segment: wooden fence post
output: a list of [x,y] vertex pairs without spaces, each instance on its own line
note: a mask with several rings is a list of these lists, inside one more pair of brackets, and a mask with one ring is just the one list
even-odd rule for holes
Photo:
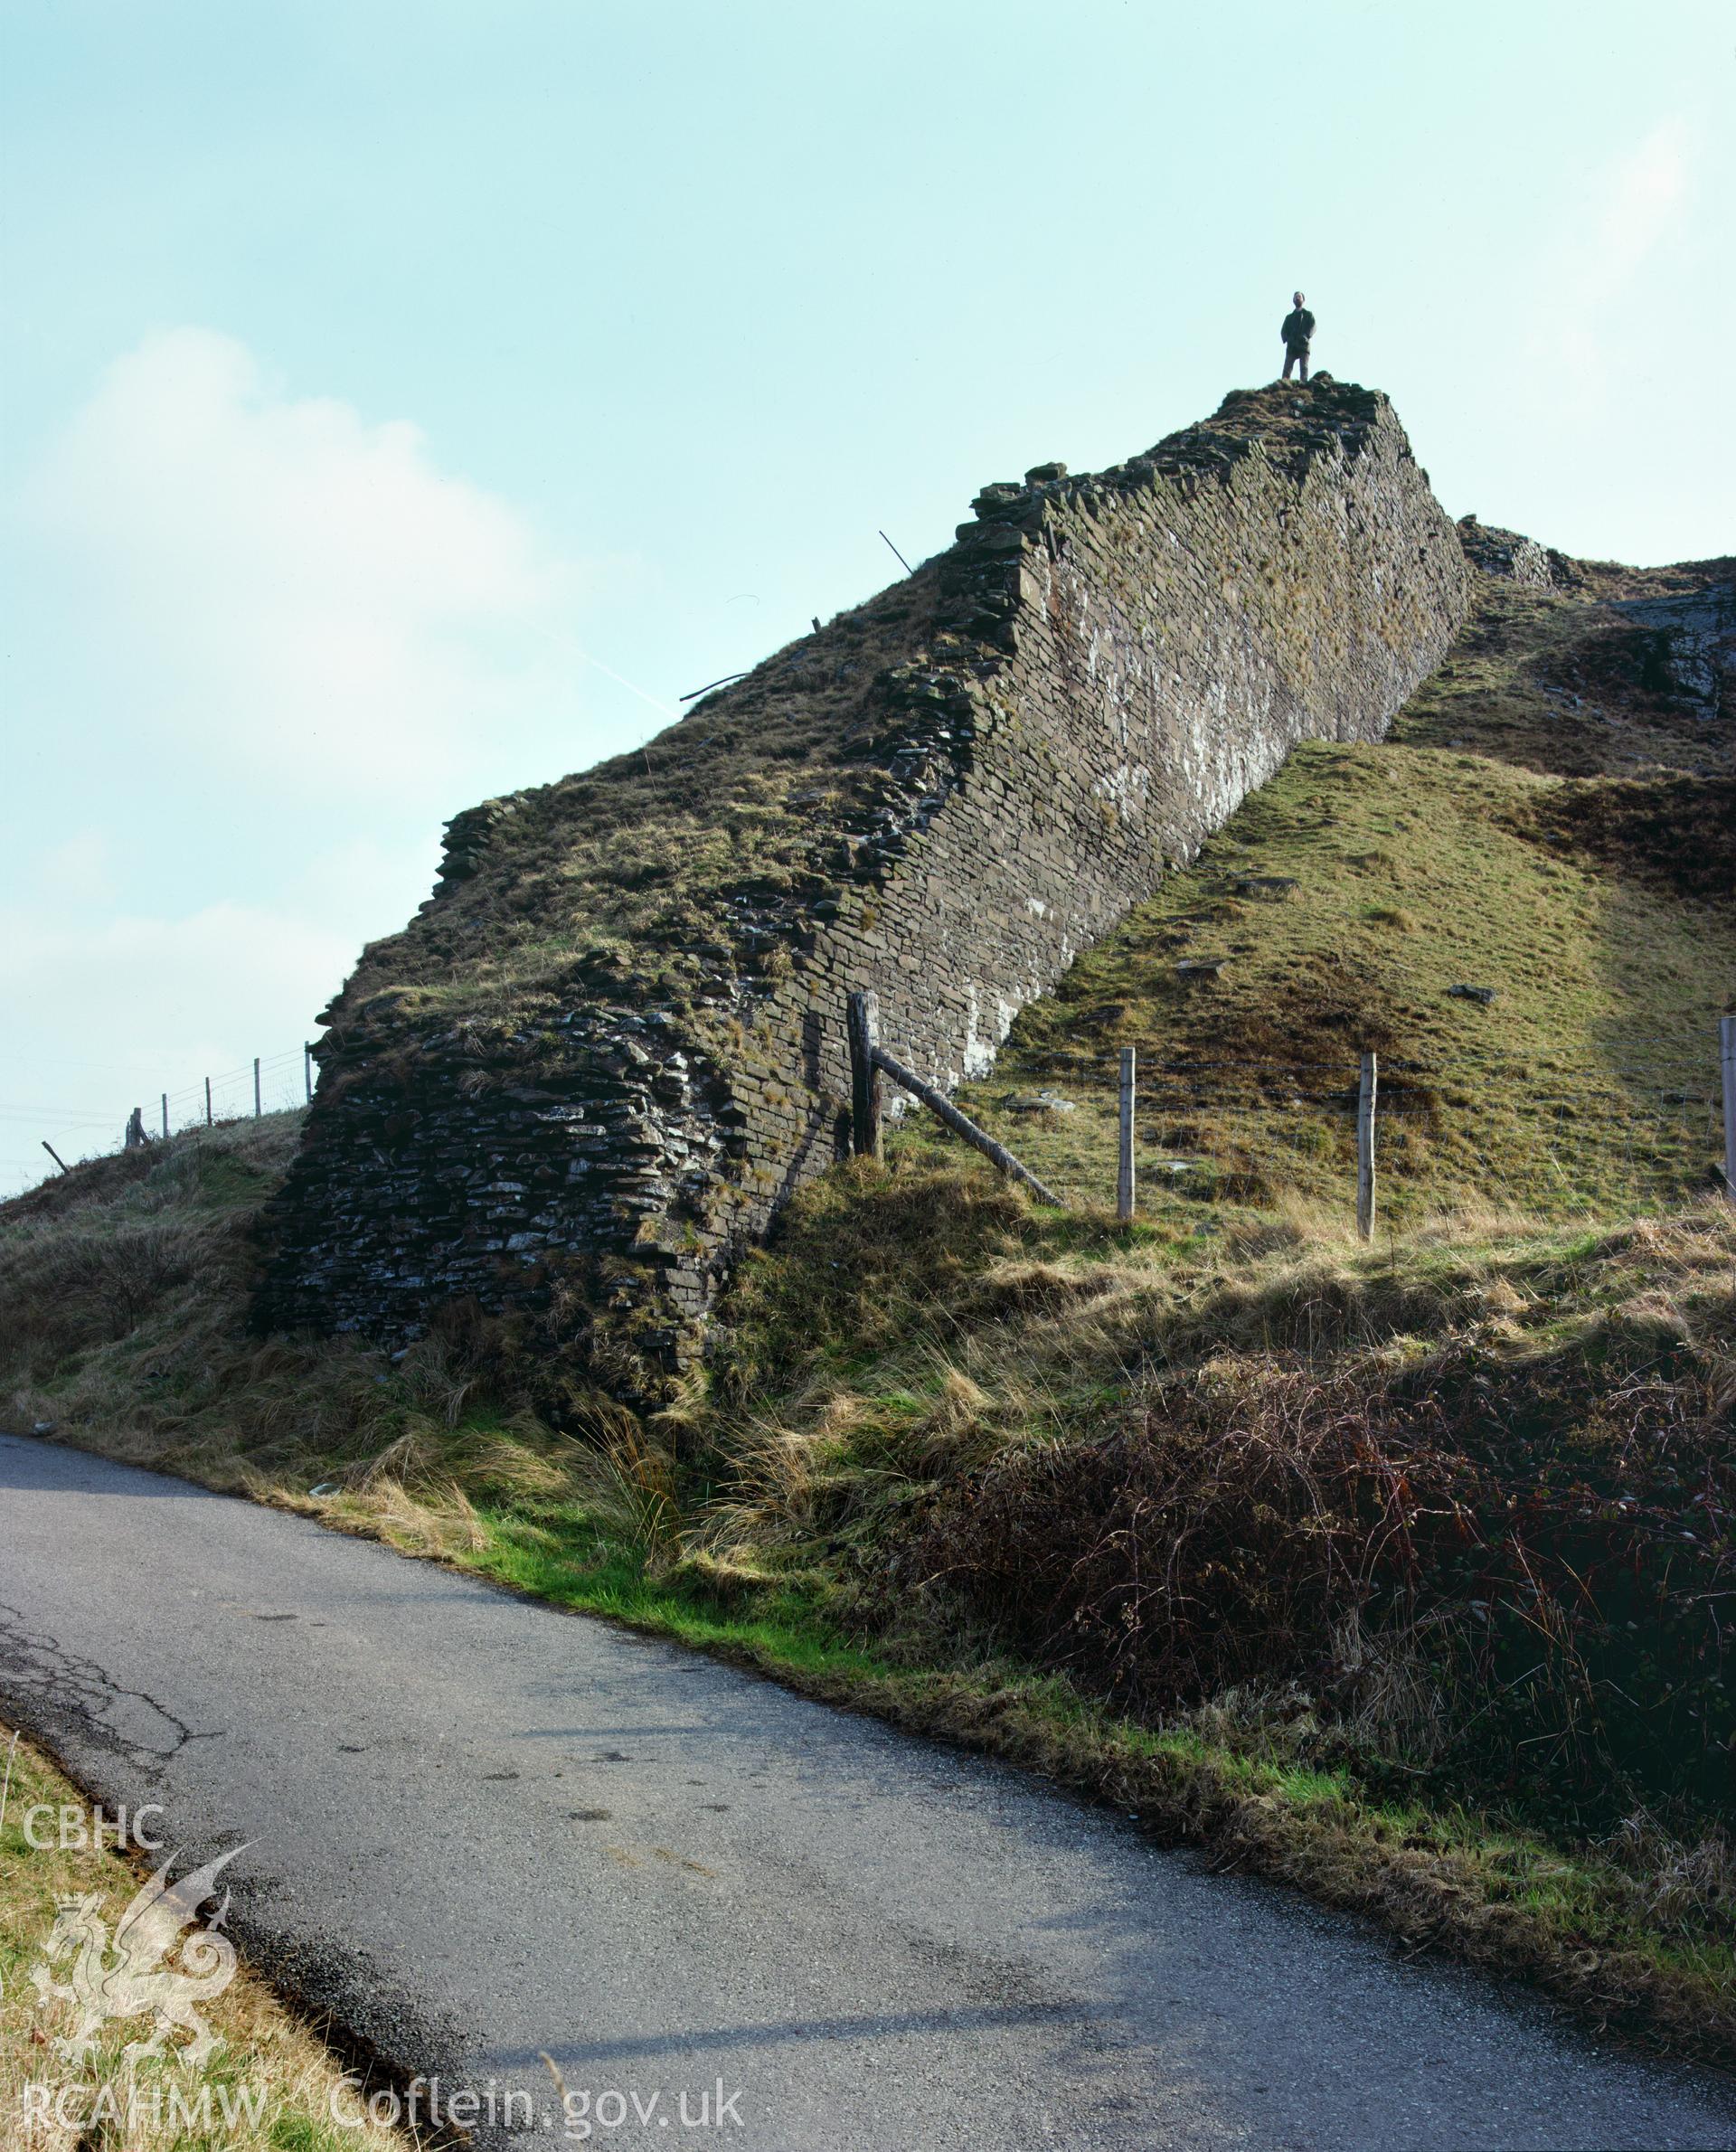
[[1125,1223],[1134,1216],[1136,1204],[1134,1150],[1134,1125],[1136,1099],[1137,1050],[1131,1045],[1120,1049],[1119,1088],[1119,1112],[1117,1207],[1118,1219]]
[[1059,1198],[996,1139],[991,1137],[942,1093],[881,1047],[874,1048],[875,1065],[930,1109],[940,1120],[987,1157],[997,1169],[1024,1183],[1043,1203],[1061,1208]]
[[211,1127],[213,1123],[211,1080],[208,1075],[204,1081],[207,1127]]
[[304,1042],[304,1073],[307,1101],[311,1102],[314,1092],[312,1047],[310,1043]]
[[850,992],[847,1004],[847,1029],[851,1066],[852,1147],[855,1156],[881,1158],[883,1154],[882,1123],[880,1071],[875,1056],[879,1043],[877,996],[872,991]]
[[70,1169],[55,1149],[46,1139],[42,1139],[42,1146],[60,1169],[62,1175],[68,1174]]
[[1357,1230],[1360,1240],[1369,1241],[1373,1240],[1375,1216],[1375,1147],[1377,1058],[1373,1052],[1366,1052],[1362,1056],[1357,1109]]
[[1736,1204],[1736,1015],[1724,1015],[1720,1022],[1721,1065],[1724,1145],[1724,1192],[1728,1200]]
[[162,1134],[164,1140],[167,1141],[169,1135],[169,1119],[167,1107],[167,1094],[162,1094],[161,1108]]
[[261,1109],[260,1061],[259,1057],[255,1057],[253,1064],[253,1081],[255,1102],[255,1118],[261,1118]]

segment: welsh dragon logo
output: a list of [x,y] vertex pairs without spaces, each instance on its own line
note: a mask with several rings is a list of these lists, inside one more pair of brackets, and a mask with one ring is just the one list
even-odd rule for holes
[[[133,2041],[123,2051],[130,2062],[164,2054],[171,2034],[177,2030],[193,2035],[184,2045],[167,2048],[187,2065],[202,2065],[220,2042],[199,2015],[198,2006],[223,1992],[236,1973],[236,1946],[220,1930],[231,1904],[228,1891],[210,1921],[200,1925],[198,1908],[215,1894],[219,1874],[244,1847],[239,1846],[174,1883],[168,1880],[176,1855],[172,1855],[127,1905],[111,1937],[100,1915],[101,1893],[78,1895],[61,1900],[46,1947],[46,1960],[31,1971],[41,2007],[61,2002],[72,2005],[78,2017],[71,2033],[55,2040],[56,2052],[71,2062],[92,2056],[98,2034],[109,2023],[148,2015],[153,2021],[149,2037]],[[71,1959],[70,1977],[56,1981],[48,1966]],[[166,1962],[178,1952],[178,1967]]]

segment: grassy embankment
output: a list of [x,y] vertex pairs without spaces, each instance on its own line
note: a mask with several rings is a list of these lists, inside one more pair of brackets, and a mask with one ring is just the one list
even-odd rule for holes
[[[70,1962],[45,1954],[62,1900],[90,1896],[109,1931],[141,1885],[146,1868],[108,1845],[70,1849],[29,1842],[25,1819],[40,1806],[90,1816],[75,1789],[45,1758],[0,1726],[0,1770],[7,1779],[0,1816],[0,2134],[12,2152],[403,2152],[407,2139],[371,2120],[325,2042],[287,2010],[245,1966],[224,1990],[199,2009],[219,2044],[202,2064],[166,2056],[128,2062],[121,2051],[152,2030],[146,2016],[114,2021],[99,2034],[93,2055],[70,2060],[53,2043],[72,2034],[77,2015],[68,2001],[41,1998],[31,1975],[42,1966],[56,1984],[69,1981]],[[58,1836],[55,1818],[37,1817],[32,1833],[39,1842]]]
[[1213,1237],[1033,1211],[969,1170],[901,1160],[886,1175],[845,1172],[805,1196],[776,1250],[750,1266],[712,1394],[644,1425],[599,1402],[592,1424],[561,1434],[431,1343],[394,1366],[354,1346],[241,1336],[246,1222],[292,1132],[267,1123],[191,1140],[37,1231],[30,1255],[58,1330],[55,1376],[16,1397],[64,1437],[304,1510],[575,1606],[651,1627],[912,1726],[980,1744],[1113,1798],[1156,1826],[1505,1969],[1530,1971],[1602,2016],[1708,2049],[1731,2036],[1736,1956],[1727,1818],[1731,1694],[1703,1594],[1730,1589],[1736,1228],[1717,1208],[1627,1227],[1427,1229],[1371,1253],[1298,1224],[1232,1219]]
[[[992,1079],[961,1093],[962,1101],[1071,1200],[1113,1202],[1117,1049],[1134,1044],[1145,1072],[1139,1128],[1146,1207],[1199,1218],[1201,1201],[1316,1201],[1340,1215],[1354,1189],[1354,1099],[1360,1051],[1374,1048],[1381,1064],[1382,1212],[1393,1225],[1457,1207],[1607,1217],[1668,1206],[1704,1193],[1716,1150],[1718,1016],[1736,996],[1736,734],[1690,718],[1645,685],[1646,638],[1574,599],[1483,581],[1478,611],[1446,666],[1419,692],[1382,747],[1308,745],[1211,841],[1193,872],[1175,876],[1017,1022]],[[1493,989],[1492,1003],[1454,995],[1456,986]],[[1215,976],[1178,967],[1222,958]],[[1045,1090],[1068,1107],[1040,1110]]]
[[[1127,1039],[1190,1083],[1184,1099],[1155,1089],[1142,1126],[1149,1199],[1138,1222],[1030,1210],[920,1128],[898,1132],[886,1174],[851,1168],[806,1193],[731,1297],[706,1385],[644,1422],[601,1401],[557,1429],[534,1411],[539,1373],[482,1328],[428,1338],[395,1364],[342,1342],[245,1336],[250,1222],[289,1154],[294,1121],[243,1125],[90,1166],[0,1213],[12,1421],[52,1421],[61,1437],[304,1509],[576,1606],[653,1627],[909,1725],[986,1746],[1116,1800],[1156,1826],[1503,1970],[1528,1972],[1591,2015],[1705,2053],[1736,2047],[1736,1911],[1731,1845],[1736,1698],[1726,1646],[1736,1527],[1736,1219],[1708,1193],[1710,1043],[1736,950],[1721,747],[1633,675],[1633,651],[1580,601],[1498,588],[1386,748],[1306,750],[1207,853],[1024,1017],[975,1106],[1076,1195],[1109,1193],[1107,1090],[1082,1080]],[[1402,1113],[1385,1128],[1381,1240],[1351,1242],[1343,1087],[1362,1045],[1376,1045]],[[1215,980],[1183,985],[1174,964],[1192,950],[1227,958]],[[1063,1090],[1074,1111],[1012,1109],[1033,1084]],[[1459,982],[1496,988],[1486,1006],[1446,993]],[[1332,1063],[1333,1082],[1269,1065]]]

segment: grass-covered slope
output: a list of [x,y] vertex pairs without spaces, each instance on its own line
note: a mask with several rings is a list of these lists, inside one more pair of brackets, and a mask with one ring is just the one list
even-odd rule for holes
[[1081,1202],[1114,1198],[1117,1049],[1134,1044],[1145,1067],[1138,1130],[1146,1202],[1166,1213],[1206,1200],[1313,1199],[1340,1210],[1353,1200],[1353,1101],[1360,1052],[1373,1048],[1382,1062],[1383,1208],[1391,1222],[1479,1201],[1560,1214],[1674,1203],[1704,1191],[1717,1157],[1717,1019],[1736,1003],[1736,710],[1688,702],[1655,658],[1656,634],[1615,608],[1731,581],[1728,562],[1645,573],[1562,563],[1559,590],[1480,576],[1475,609],[1448,665],[1413,698],[1382,746],[1305,745],[1182,873],[1078,962],[1059,989],[1022,1014],[992,1075],[962,1100],[1060,1192]]
[[[1462,643],[1382,747],[1305,749],[1206,852],[1025,1014],[971,1106],[1074,1200],[1065,1212],[1033,1210],[938,1131],[907,1121],[882,1171],[857,1164],[802,1192],[728,1298],[703,1379],[656,1415],[540,1390],[541,1364],[462,1305],[391,1361],[344,1343],[246,1334],[252,1222],[294,1147],[295,1118],[238,1124],[93,1165],[0,1210],[0,1392],[7,1421],[190,1474],[763,1666],[807,1687],[1031,1762],[1197,1842],[1500,1969],[1530,1973],[1589,2012],[1703,2052],[1736,2053],[1736,1212],[1712,1188],[1715,1021],[1732,998],[1731,713],[1650,623],[1729,579],[1719,566],[1643,575],[1556,562],[1553,589],[1486,576]],[[1349,1090],[1364,1045],[1382,1064],[1382,1232],[1372,1248],[1350,1238]],[[1124,1041],[1141,1049],[1141,1213],[1129,1227],[1111,1218],[1113,1062]]]
[[536,1413],[500,1338],[454,1326],[393,1362],[340,1343],[246,1337],[247,1221],[294,1135],[268,1122],[200,1134],[145,1162],[85,1168],[0,1224],[8,1421],[258,1496],[761,1666],[807,1689],[1029,1762],[1189,1839],[1503,1971],[1530,1973],[1593,2014],[1703,2053],[1736,2050],[1736,1867],[1730,1845],[1733,1676],[1724,1613],[1736,1583],[1736,1213],[1712,1203],[1674,1219],[1576,1231],[1463,1219],[1368,1251],[1307,1223],[1221,1213],[1219,1233],[1033,1210],[980,1171],[896,1155],[889,1171],[851,1167],[805,1192],[738,1285],[707,1388],[647,1421],[601,1398],[558,1429]]

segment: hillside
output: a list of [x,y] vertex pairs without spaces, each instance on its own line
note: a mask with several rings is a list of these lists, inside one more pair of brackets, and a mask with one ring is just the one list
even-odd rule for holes
[[637,1405],[667,1398],[703,1354],[706,1322],[740,1253],[845,1146],[850,1092],[845,996],[872,987],[911,1064],[945,1089],[988,1069],[1012,1017],[1054,982],[1306,741],[1373,742],[1444,654],[1465,614],[1471,580],[1464,552],[1385,396],[1324,378],[1306,388],[1232,392],[1212,416],[1099,473],[1047,463],[979,490],[953,544],[907,579],[718,687],[637,754],[458,816],[439,889],[403,931],[372,948],[331,1010],[304,1142],[272,1213],[258,1316],[269,1326],[350,1328],[391,1345],[411,1342],[454,1297],[533,1328],[571,1373]]
[[[1191,872],[1173,876],[1017,1022],[992,1077],[961,1100],[1057,1189],[1080,1201],[1113,1202],[1117,1049],[1135,1045],[1146,1071],[1139,1128],[1144,1200],[1161,1213],[1217,1195],[1260,1205],[1281,1194],[1340,1208],[1351,1198],[1354,1092],[1361,1051],[1381,1056],[1382,1204],[1393,1222],[1479,1203],[1558,1216],[1675,1203],[1706,1190],[1719,1158],[1716,1020],[1736,1002],[1736,571],[1728,561],[1646,572],[1566,561],[1530,547],[1552,585],[1483,571],[1458,643],[1378,746],[1308,744],[1208,843]],[[1698,623],[1677,656],[1656,622]],[[1467,533],[1473,559],[1511,556],[1485,534]]]
[[[704,1359],[651,1409],[635,1411],[549,1355],[533,1324],[453,1298],[406,1347],[249,1329],[260,1221],[296,1151],[298,1116],[232,1125],[89,1166],[0,1210],[0,1364],[11,1421],[249,1493],[760,1666],[807,1688],[1034,1765],[1214,1852],[1381,1918],[1403,1938],[1539,1979],[1592,2017],[1701,2053],[1736,2053],[1736,1676],[1722,1609],[1736,1581],[1736,1212],[1717,1194],[1713,1038],[1736,964],[1731,564],[1641,571],[1568,561],[1506,533],[1466,528],[1471,609],[1455,645],[1381,743],[1306,742],[1198,854],[1020,1014],[994,1072],[960,1095],[1070,1199],[1059,1212],[1032,1207],[936,1128],[907,1118],[882,1170],[858,1162],[810,1180],[720,1301]],[[1363,1046],[1382,1060],[1381,1230],[1372,1248],[1350,1235],[1348,1095]],[[1112,1218],[1112,1066],[1124,1042],[1141,1053],[1141,1214]]]

